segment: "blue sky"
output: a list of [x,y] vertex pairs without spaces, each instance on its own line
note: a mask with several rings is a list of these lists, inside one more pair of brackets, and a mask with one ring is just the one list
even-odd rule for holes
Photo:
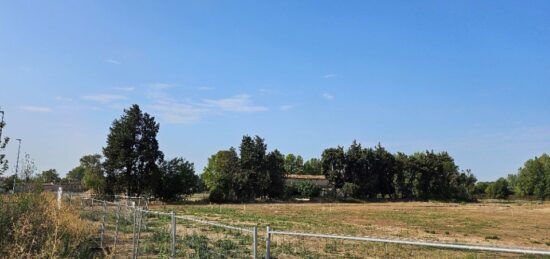
[[[243,134],[258,135],[266,139],[269,148],[302,155],[306,158],[319,157],[324,148],[349,144],[355,139],[370,147],[379,142],[391,151],[415,152],[424,150],[449,151],[462,169],[471,169],[480,180],[492,180],[517,170],[525,160],[550,150],[550,1],[156,1],[3,1],[0,6],[0,107],[6,111],[7,126],[3,135],[23,139],[22,152],[34,157],[39,170],[55,168],[63,175],[77,164],[80,155],[101,152],[111,122],[120,116],[124,108],[136,103],[161,122],[159,140],[166,157],[182,156],[195,163],[197,172],[201,172],[209,156],[218,150],[238,145]],[[12,174],[17,150],[14,140],[7,150]]]

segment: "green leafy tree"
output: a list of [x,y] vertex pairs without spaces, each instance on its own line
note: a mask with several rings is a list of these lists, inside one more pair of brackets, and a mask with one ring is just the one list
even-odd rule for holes
[[245,201],[257,198],[275,198],[283,196],[284,182],[284,157],[279,151],[275,150],[266,154],[267,150],[267,146],[262,138],[257,136],[253,138],[248,136],[244,136],[239,148],[240,152],[240,158],[234,148],[227,150],[218,151],[216,154],[210,157],[201,177],[210,192],[210,199],[213,201]]
[[500,199],[505,199],[509,196],[508,181],[504,178],[499,178],[498,180],[488,185],[485,191],[489,198]]
[[178,157],[167,161],[163,161],[160,166],[161,176],[161,183],[155,193],[160,198],[165,201],[177,199],[179,196],[191,194],[196,188],[197,180],[198,177],[195,174],[193,163],[189,162],[182,158]]
[[253,199],[257,197],[266,197],[270,184],[270,180],[269,173],[266,166],[266,155],[267,145],[265,144],[263,139],[258,136],[254,138],[244,135],[240,147],[240,162],[241,166],[240,177],[247,179],[247,181],[238,185],[239,187],[236,191],[238,196],[242,199]]
[[308,160],[304,163],[303,170],[303,174],[310,175],[321,175],[322,173],[322,167],[321,160],[316,158],[310,158],[312,159]]
[[326,178],[333,187],[335,192],[335,188],[341,188],[344,183],[344,177],[346,162],[344,150],[341,146],[336,148],[329,148],[323,151],[322,156],[322,171]]
[[393,181],[394,175],[398,172],[397,163],[394,156],[390,153],[383,147],[379,143],[374,149],[374,159],[371,164],[372,164],[372,171],[378,175],[378,183],[379,193],[384,197],[387,195],[394,196],[395,190],[394,191]]
[[141,111],[138,105],[134,105],[125,111],[121,118],[114,121],[111,127],[107,140],[107,146],[103,149],[103,153],[106,159],[104,164],[107,175],[107,192],[119,192],[123,191],[128,195],[141,195],[146,192],[151,192],[158,184],[160,178],[159,174],[158,165],[163,158],[163,154],[159,149],[159,145],[156,137],[160,126],[155,121],[150,115]]
[[104,193],[107,183],[106,184],[105,174],[103,166],[101,159],[102,159],[101,155],[97,154],[87,155],[81,157],[79,167],[84,169],[84,173],[81,182],[84,187],[88,189],[92,190],[96,193]]
[[481,197],[485,196],[486,194],[487,187],[493,183],[491,182],[477,182],[475,185],[474,194]]
[[284,164],[285,170],[287,174],[302,174],[304,170],[303,158],[299,155],[289,154],[287,154],[285,158],[285,162]]
[[61,179],[59,176],[59,175],[56,170],[57,169],[48,169],[50,170],[43,171],[38,177],[39,180],[44,183],[56,183],[60,181]]
[[409,161],[409,157],[403,153],[398,153],[395,155],[397,171],[394,175],[394,181],[393,179],[394,188],[397,197],[403,199],[411,199],[414,197],[413,194],[414,171],[412,170],[411,165]]
[[356,198],[358,198],[360,194],[359,191],[359,187],[357,184],[348,182],[345,182],[342,188],[342,194],[343,194],[345,198],[351,197]]
[[68,172],[65,178],[66,181],[73,182],[81,182],[83,178],[85,173],[85,169],[83,166],[79,165]]
[[269,176],[270,182],[269,186],[267,190],[267,193],[270,198],[281,198],[284,194],[284,187],[285,183],[284,176],[285,172],[284,165],[284,157],[278,150],[274,150],[267,155],[266,160],[266,164]]
[[518,176],[517,174],[508,174],[506,180],[507,178],[509,191],[512,195],[513,194],[517,192],[517,188]]
[[228,150],[222,150],[213,155],[208,159],[208,163],[204,170],[203,174],[201,176],[210,193],[210,200],[215,201],[237,201],[239,198],[235,190],[242,187],[240,186],[248,181],[240,177],[240,171],[241,171],[239,158],[235,149],[231,148]]
[[295,185],[294,187],[301,198],[311,198],[319,196],[321,191],[320,187],[318,187],[315,183],[308,181],[300,181],[293,184]]
[[535,157],[534,159],[529,159],[519,171],[517,179],[516,187],[520,195],[525,196],[533,196],[540,199],[550,198],[550,157],[548,154],[544,154],[539,157]]
[[[2,175],[8,168],[8,160],[6,159],[5,150],[6,147],[9,142],[10,138],[8,137],[1,138],[1,133],[0,135],[0,175]],[[0,133],[2,132],[7,123],[0,121]]]

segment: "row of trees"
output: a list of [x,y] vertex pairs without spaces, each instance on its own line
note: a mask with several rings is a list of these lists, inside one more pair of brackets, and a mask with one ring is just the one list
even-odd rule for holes
[[285,158],[277,149],[267,153],[267,146],[262,138],[257,136],[253,138],[249,136],[244,136],[240,145],[238,155],[235,148],[219,151],[210,157],[201,177],[210,193],[210,199],[214,201],[235,201],[252,200],[256,198],[278,198],[283,195],[284,183]]
[[329,148],[322,153],[322,171],[335,190],[340,188],[346,196],[373,198],[379,197],[383,198],[420,199],[471,199],[476,180],[469,170],[461,172],[451,156],[447,152],[436,153],[432,151],[420,152],[409,155],[402,153],[393,154],[389,152],[379,144],[373,148],[364,148],[355,140],[346,151],[343,147]]
[[478,182],[476,185],[476,193],[479,197],[483,197],[499,199],[504,199],[511,195],[524,198],[532,198],[544,200],[550,198],[550,156],[545,153],[538,157],[527,160],[522,167],[519,168],[517,174],[509,174],[506,179],[502,177],[494,182]]

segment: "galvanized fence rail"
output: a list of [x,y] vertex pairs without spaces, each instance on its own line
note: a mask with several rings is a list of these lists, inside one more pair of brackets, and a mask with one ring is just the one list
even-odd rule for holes
[[[102,200],[89,197],[84,197],[68,194],[68,203],[73,206],[78,207],[76,197],[80,202],[80,208],[84,211],[90,206],[92,212],[99,214],[100,232],[100,244],[102,248],[107,244],[105,233],[108,225],[115,232],[109,241],[111,251],[122,251],[131,253],[133,258],[140,256],[140,242],[145,242],[147,238],[151,238],[152,234],[147,232],[155,228],[154,224],[160,223],[150,220],[155,217],[169,219],[165,222],[169,227],[166,232],[169,236],[169,257],[173,258],[182,256],[181,240],[178,240],[178,224],[183,225],[183,230],[192,231],[193,235],[205,230],[201,226],[212,227],[218,235],[211,240],[219,242],[245,234],[251,236],[251,240],[245,239],[240,240],[245,243],[249,241],[250,251],[246,250],[251,258],[258,258],[259,254],[258,246],[264,246],[259,244],[258,227],[256,226],[249,228],[230,225],[197,218],[189,215],[177,215],[174,211],[168,212],[150,210],[137,206],[135,202],[128,203]],[[266,259],[272,258],[273,238],[278,237],[305,238],[300,241],[304,243],[306,238],[315,239],[353,241],[358,242],[403,245],[414,247],[421,247],[441,249],[504,253],[534,255],[550,256],[550,250],[545,250],[515,247],[507,247],[487,246],[405,239],[385,238],[362,236],[351,236],[274,230],[267,226],[265,232],[265,252],[262,252]],[[120,229],[125,227],[122,221],[132,224],[131,238]],[[221,258],[231,258],[233,257],[213,251],[209,251]],[[124,247],[131,241],[131,250],[119,249],[120,245]],[[164,225],[161,221],[160,229]],[[237,257],[243,257],[244,253]],[[97,207],[97,212],[93,209]]]
[[[63,194],[69,206],[78,203],[77,198],[80,202],[78,208],[87,214],[89,219],[99,224],[99,247],[114,255],[129,255],[133,258],[138,258],[142,252],[146,252],[157,249],[158,240],[147,240],[159,233],[145,233],[154,228],[169,235],[169,250],[167,255],[172,258],[182,257],[181,237],[178,233],[178,225],[183,226],[183,229],[194,229],[193,234],[196,235],[197,230],[219,233],[209,241],[222,242],[226,239],[232,238],[231,233],[239,235],[245,234],[251,236],[249,245],[250,249],[244,249],[235,253],[242,252],[237,256],[241,257],[247,252],[253,259],[258,257],[258,235],[257,226],[248,228],[224,224],[201,219],[187,215],[178,215],[173,211],[169,212],[148,210],[138,206],[133,202],[107,201],[90,197],[77,196],[70,194]],[[225,255],[219,251],[214,251],[207,243],[206,251],[218,258],[233,258]],[[165,231],[163,227],[164,221],[160,220],[155,221],[158,226],[151,226],[153,222],[148,218],[169,219],[170,228]],[[129,234],[121,230],[121,221],[129,222],[132,226]],[[148,243],[149,250],[144,250],[142,243]],[[214,229],[204,229],[199,226],[208,226]],[[152,254],[144,254],[143,257],[148,257]],[[205,238],[199,233],[198,238]],[[106,234],[109,228],[112,233]],[[229,230],[229,234],[224,232]]]
[[342,235],[326,234],[306,233],[300,232],[282,231],[272,230],[268,225],[266,228],[266,251],[265,258],[267,259],[271,258],[270,250],[272,235],[279,235],[299,237],[319,238],[326,239],[346,240],[357,241],[362,241],[379,243],[396,244],[417,246],[438,248],[447,249],[454,249],[476,251],[510,253],[537,255],[550,255],[550,251],[546,250],[540,250],[521,248],[507,247],[485,246],[436,242],[423,241],[419,240],[394,239],[371,237],[344,236]]

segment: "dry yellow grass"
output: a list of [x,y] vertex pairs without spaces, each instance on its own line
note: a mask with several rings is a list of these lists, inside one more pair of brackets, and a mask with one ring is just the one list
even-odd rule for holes
[[[482,245],[522,247],[550,250],[550,203],[526,202],[504,203],[471,203],[467,204],[428,202],[385,202],[383,203],[289,203],[255,204],[205,205],[192,205],[168,206],[163,209],[174,209],[180,213],[193,214],[200,217],[243,226],[251,226],[259,222],[262,236],[266,225],[270,225],[273,229],[282,230],[362,236],[368,236],[437,241]],[[466,257],[472,255],[460,251],[418,250],[412,254],[406,254],[417,248],[399,246],[401,252],[392,255],[399,257],[431,257],[439,252],[442,257]],[[320,251],[332,248],[328,241],[323,240],[296,238],[286,238],[286,243],[304,244],[316,251]],[[374,245],[365,249],[380,250],[374,257],[383,256],[388,248]],[[487,256],[518,256],[499,254],[483,254]],[[349,250],[361,251],[356,243]],[[396,250],[394,245],[391,250]]]
[[1,197],[2,211],[4,215],[2,219],[2,230],[5,235],[0,250],[0,257],[13,258],[55,258],[78,255],[87,248],[82,245],[92,239],[93,229],[89,223],[81,219],[77,212],[71,208],[64,206],[60,209],[57,208],[57,203],[54,196],[48,193],[41,194],[30,194],[6,195]]

